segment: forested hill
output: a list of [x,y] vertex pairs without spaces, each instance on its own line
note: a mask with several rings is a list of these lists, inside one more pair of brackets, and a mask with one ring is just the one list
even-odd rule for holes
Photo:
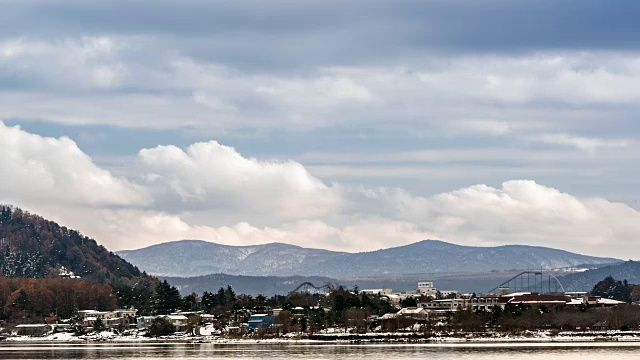
[[565,289],[569,291],[589,291],[600,281],[605,278],[610,276],[620,281],[625,280],[633,284],[640,284],[640,262],[634,261],[626,261],[626,262],[598,268],[578,273],[566,275],[559,278]]
[[146,274],[141,273],[138,268],[109,251],[94,240],[89,238],[74,230],[61,226],[56,223],[14,207],[0,205],[0,275],[9,278],[33,278],[58,277],[64,274],[78,276],[83,279],[106,283],[120,283],[131,284],[141,278],[147,278]]

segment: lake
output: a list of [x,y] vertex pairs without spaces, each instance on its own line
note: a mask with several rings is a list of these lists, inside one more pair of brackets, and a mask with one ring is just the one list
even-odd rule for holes
[[276,359],[327,359],[346,358],[350,360],[365,359],[369,360],[382,358],[405,359],[425,358],[430,359],[472,359],[476,360],[525,359],[529,360],[606,359],[631,359],[640,357],[640,343],[575,343],[565,344],[557,343],[529,344],[525,343],[505,344],[460,344],[376,345],[344,345],[326,344],[312,345],[294,344],[290,345],[274,344],[149,344],[145,343],[125,344],[25,344],[5,343],[0,345],[0,359],[229,359],[253,359],[257,358]]

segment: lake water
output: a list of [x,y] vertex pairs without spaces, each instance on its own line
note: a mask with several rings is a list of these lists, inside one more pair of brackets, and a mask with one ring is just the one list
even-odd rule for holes
[[347,359],[351,360],[388,358],[393,359],[454,359],[495,360],[508,359],[547,360],[633,359],[640,358],[640,343],[583,343],[561,344],[556,343],[542,344],[436,344],[402,345],[312,345],[223,344],[72,344],[6,344],[0,344],[0,359],[226,359],[230,358],[239,359]]

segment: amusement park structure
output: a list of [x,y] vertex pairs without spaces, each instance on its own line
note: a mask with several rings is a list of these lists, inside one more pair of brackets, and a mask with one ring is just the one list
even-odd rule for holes
[[532,292],[543,294],[553,294],[564,293],[565,289],[557,278],[549,271],[540,270],[538,271],[525,271],[513,277],[487,292],[487,294],[500,294],[509,293]]

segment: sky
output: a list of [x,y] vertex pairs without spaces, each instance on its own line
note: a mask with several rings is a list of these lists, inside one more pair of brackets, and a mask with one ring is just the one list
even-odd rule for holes
[[629,0],[493,0],[295,1],[291,0],[169,1],[0,0],[0,200],[75,228],[113,250],[132,249],[179,239],[200,239],[234,246],[277,242],[342,251],[370,251],[434,238],[475,247],[520,244],[546,246],[592,255],[640,259],[640,141],[640,21],[640,2]]

